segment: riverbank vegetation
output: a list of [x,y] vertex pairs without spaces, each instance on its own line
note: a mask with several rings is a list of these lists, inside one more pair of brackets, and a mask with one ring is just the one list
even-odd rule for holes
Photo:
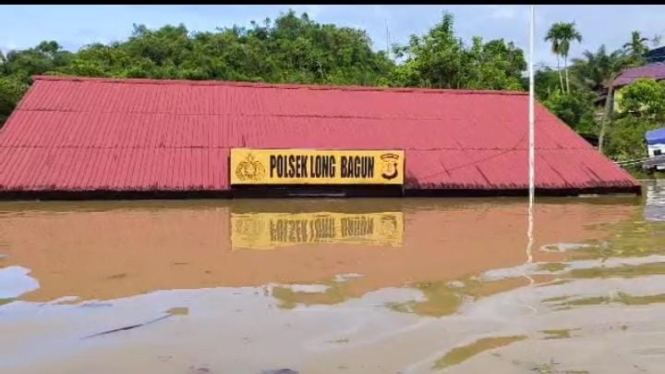
[[[390,52],[374,50],[367,31],[319,23],[304,14],[298,15],[291,11],[273,20],[254,22],[248,27],[232,26],[206,32],[190,32],[184,25],[168,26],[153,30],[137,24],[126,40],[108,44],[94,43],[75,51],[67,51],[56,41],[45,41],[31,48],[0,53],[0,125],[4,123],[32,82],[32,75],[69,75],[95,77],[211,80],[369,86],[509,90],[525,91],[527,87],[525,53],[512,42],[502,39],[484,40],[478,36],[464,41],[455,32],[453,15],[447,14],[424,35],[413,35],[406,44],[393,46]],[[608,86],[624,69],[645,64],[643,56],[651,42],[637,31],[627,36],[627,43],[619,50],[607,51],[605,45],[594,51],[587,50],[580,56],[569,56],[572,43],[585,43],[575,23],[554,23],[549,29],[546,39],[559,64],[557,69],[540,66],[535,74],[536,98],[578,133],[600,137],[602,150],[612,158],[620,160],[645,157],[644,131],[661,126],[665,115],[662,99],[665,95],[664,84],[643,80],[623,90],[617,104],[623,110],[616,113],[604,99],[608,94]]]

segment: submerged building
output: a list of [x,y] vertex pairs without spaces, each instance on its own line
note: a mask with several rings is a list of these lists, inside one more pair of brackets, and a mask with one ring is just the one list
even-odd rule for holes
[[[7,197],[79,197],[242,196],[255,193],[272,194],[409,195],[504,195],[525,194],[528,187],[528,95],[514,92],[280,85],[207,81],[179,81],[136,79],[110,79],[39,76],[0,132],[0,195]],[[536,106],[536,188],[540,194],[567,194],[627,192],[639,193],[639,182],[604,156],[541,105]],[[306,174],[314,167],[309,162],[317,163],[318,178]],[[235,151],[243,159],[231,160]],[[286,156],[279,165],[276,154]],[[343,179],[341,169],[350,179]]]

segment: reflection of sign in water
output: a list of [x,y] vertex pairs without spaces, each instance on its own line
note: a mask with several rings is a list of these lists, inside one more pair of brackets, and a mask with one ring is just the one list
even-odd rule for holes
[[243,248],[254,249],[272,249],[276,247],[304,244],[322,244],[327,243],[369,245],[398,246],[402,245],[403,225],[402,212],[385,212],[383,213],[357,214],[331,213],[258,213],[238,214],[232,213],[231,219],[232,231],[232,248],[237,249]]
[[238,185],[245,184],[272,184],[283,185],[324,184],[328,185],[387,184],[402,185],[404,178],[404,152],[395,150],[322,150],[274,149],[239,149],[231,149],[231,184]]

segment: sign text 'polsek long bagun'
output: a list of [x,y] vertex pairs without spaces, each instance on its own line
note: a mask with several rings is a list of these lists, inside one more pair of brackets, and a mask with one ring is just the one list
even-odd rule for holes
[[403,184],[404,178],[404,152],[400,150],[334,150],[280,149],[256,149],[238,148],[231,150],[231,184],[274,184],[278,185],[297,184],[336,184],[341,185],[364,184]]

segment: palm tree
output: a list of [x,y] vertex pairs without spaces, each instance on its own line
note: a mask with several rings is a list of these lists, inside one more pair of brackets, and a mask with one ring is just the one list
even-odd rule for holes
[[564,67],[566,75],[566,82],[567,92],[570,92],[569,78],[568,73],[567,59],[570,48],[570,44],[574,41],[581,42],[582,38],[581,34],[577,31],[575,27],[575,22],[571,23],[564,23],[561,27],[561,36],[560,34],[561,44],[560,52],[564,60]]
[[601,45],[596,53],[587,50],[583,52],[583,59],[573,59],[573,69],[574,77],[582,84],[593,91],[600,92],[603,88],[608,87],[608,91],[606,97],[604,112],[599,135],[599,141],[598,148],[602,153],[602,150],[606,128],[610,119],[614,92],[613,81],[620,75],[624,68],[630,66],[631,61],[625,54],[625,52],[620,50],[607,54],[605,46]]
[[558,36],[558,29],[556,28],[557,24],[554,24],[549,30],[545,38],[545,41],[551,41],[552,45],[551,47],[552,53],[556,55],[557,61],[557,69],[561,86],[562,92],[564,89],[563,78],[561,73],[560,66],[560,40]]
[[[552,41],[552,52],[557,55],[557,66],[559,69],[559,58],[563,56],[564,62],[564,67],[566,79],[566,87],[565,91],[570,92],[569,78],[568,74],[567,59],[570,50],[570,46],[573,41],[582,42],[582,36],[577,30],[574,22],[571,23],[559,22],[552,25],[545,38],[545,41]],[[560,77],[562,89],[564,91],[563,79]]]
[[576,58],[572,60],[572,71],[573,79],[581,85],[592,91],[597,92],[601,91],[610,83],[626,64],[624,52],[620,50],[615,51],[609,54],[607,53],[605,45],[601,45],[595,53],[587,50],[582,53],[582,58]]
[[642,58],[645,53],[649,50],[647,43],[649,39],[645,37],[642,37],[639,31],[633,31],[631,34],[631,41],[623,45],[623,47],[626,51],[630,53],[634,60],[638,60]]

